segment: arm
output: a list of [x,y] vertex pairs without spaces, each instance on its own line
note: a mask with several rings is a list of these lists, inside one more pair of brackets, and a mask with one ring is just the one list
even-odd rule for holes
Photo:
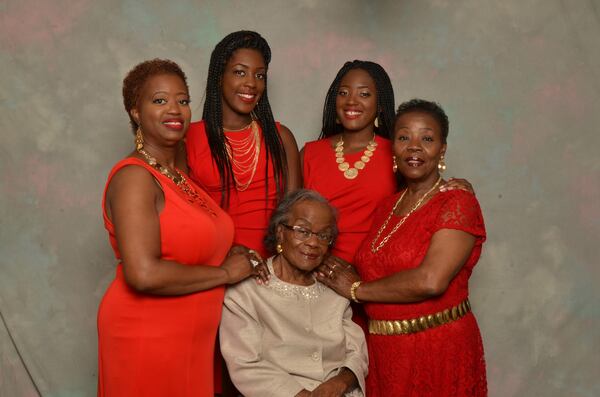
[[264,358],[262,350],[262,327],[253,301],[258,298],[251,292],[251,283],[241,283],[227,290],[225,297],[220,328],[220,334],[221,352],[226,361],[231,378],[241,393],[248,397],[257,396],[295,396],[305,389],[292,376],[273,363]]
[[208,289],[224,284],[234,283],[249,276],[254,271],[246,256],[237,254],[229,256],[220,267],[210,266],[189,266],[161,259],[161,247],[159,213],[164,206],[164,196],[157,182],[146,169],[136,166],[128,166],[118,171],[111,180],[107,192],[107,212],[114,225],[117,242],[121,254],[125,280],[135,291],[163,295],[180,295]]
[[303,146],[299,153],[300,162],[301,180],[301,184],[303,188],[304,186],[304,159],[305,147],[307,146]]
[[296,141],[291,131],[281,123],[280,128],[280,134],[285,151],[288,171],[287,178],[287,187],[286,192],[290,192],[298,189],[302,187],[302,176],[298,149]]

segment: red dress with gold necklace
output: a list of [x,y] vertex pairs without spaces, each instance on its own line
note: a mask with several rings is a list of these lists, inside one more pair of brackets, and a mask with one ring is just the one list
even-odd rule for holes
[[[213,397],[213,355],[217,329],[220,321],[224,291],[223,286],[204,291],[178,296],[162,296],[138,293],[129,287],[124,280],[122,265],[118,264],[115,278],[104,295],[98,311],[99,375],[98,396],[166,396]],[[189,185],[198,195],[194,200],[170,179],[142,160],[135,158],[126,158],[115,165],[108,178],[107,187],[115,173],[125,166],[141,166],[148,170],[161,186],[164,196],[164,207],[160,214],[161,258],[190,266],[200,265],[219,266],[226,256],[233,240],[233,224],[230,217],[201,189],[189,180]],[[103,199],[104,222],[117,260],[121,260],[113,224],[107,216]]]
[[[331,253],[349,262],[353,262],[354,255],[370,228],[373,212],[380,201],[394,193],[396,189],[395,177],[392,171],[391,145],[389,140],[375,135],[376,149],[363,169],[358,170],[357,176],[353,179],[346,178],[343,172],[338,169],[335,153],[330,137],[306,143],[304,147],[303,168],[304,188],[315,190],[328,199],[331,204],[338,209],[338,221],[339,235]],[[351,166],[363,156],[364,152],[360,152],[344,155],[345,159]]]
[[[487,396],[487,389],[484,357],[481,336],[473,313],[468,313],[463,317],[451,322],[411,334],[391,335],[367,335],[370,363],[367,381],[367,394],[372,397],[386,396],[421,397],[440,397]],[[373,226],[356,255],[355,262],[358,271],[364,281],[376,280],[401,271],[418,267],[423,260],[435,232],[442,229],[452,229],[464,231],[476,237],[476,243],[466,262],[442,295],[419,302],[402,304],[364,303],[365,309],[370,320],[399,320],[412,319],[436,313],[460,304],[468,297],[468,280],[479,258],[486,235],[482,214],[477,200],[473,194],[460,190],[438,192],[424,205],[413,212],[381,248],[375,254],[372,249],[372,243],[398,199],[401,193],[396,194],[383,201],[374,214]],[[394,215],[373,245],[377,247],[401,218]]]
[[[264,246],[263,241],[271,214],[277,205],[277,195],[272,162],[266,163],[266,156],[265,145],[260,126],[255,123],[259,131],[253,130],[251,125],[240,131],[224,131],[225,136],[231,143],[233,154],[233,170],[236,178],[235,185],[229,188],[229,205],[226,210],[232,218],[235,226],[234,244],[240,244],[255,250],[264,258],[270,255]],[[190,177],[205,189],[217,203],[221,203],[221,184],[219,172],[212,157],[205,130],[204,121],[192,123],[186,137],[186,145],[188,165],[190,169]],[[279,122],[276,127],[279,131]],[[266,189],[268,183],[268,196]]]

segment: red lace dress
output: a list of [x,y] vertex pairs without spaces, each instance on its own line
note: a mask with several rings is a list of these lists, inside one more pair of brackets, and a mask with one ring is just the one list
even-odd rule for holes
[[[256,169],[250,183],[245,190],[239,190],[233,185],[229,190],[230,203],[226,210],[233,220],[235,228],[234,244],[241,244],[253,249],[260,253],[263,258],[270,256],[263,244],[263,241],[271,214],[277,205],[277,195],[272,162],[268,163],[268,174],[266,174],[266,153],[264,140],[259,126],[260,138],[260,150]],[[212,157],[205,130],[204,121],[191,123],[186,139],[187,158],[190,169],[190,177],[207,191],[217,203],[221,203],[221,184],[218,170]],[[249,127],[244,130],[235,132],[225,131],[226,138],[234,142],[241,142],[247,139],[253,130]],[[250,159],[236,157],[236,160],[248,163]],[[248,182],[247,175],[246,179],[238,181],[242,183]],[[255,151],[249,151],[248,157],[253,155]],[[265,195],[268,182],[268,197]],[[278,131],[280,125],[276,123]]]
[[[372,215],[379,202],[396,191],[396,183],[392,168],[391,144],[389,140],[376,135],[377,147],[370,160],[355,179],[347,179],[337,167],[335,152],[331,145],[331,140],[327,138],[305,143],[303,159],[304,188],[315,190],[328,199],[331,204],[338,209],[338,222],[339,234],[331,253],[349,262],[353,262],[355,254],[371,227]],[[360,159],[364,152],[360,151],[356,153],[345,155],[346,161],[352,164]]]
[[[139,293],[130,288],[125,281],[121,263],[116,269],[116,277],[106,291],[98,311],[98,364],[99,370],[98,397],[129,396],[162,397],[167,396],[190,397],[213,397],[213,358],[216,335],[221,315],[224,292],[223,286],[200,292],[177,296],[163,296]],[[230,217],[213,202],[207,194],[190,181],[202,199],[190,204],[188,196],[167,177],[137,158],[126,158],[115,165],[110,174],[106,186],[117,171],[126,166],[141,166],[148,170],[161,185],[164,196],[164,207],[160,214],[161,258],[190,266],[200,265],[220,266],[230,247],[233,237],[233,225]],[[121,260],[113,224],[107,216],[103,199],[104,222],[117,260]]]
[[[367,338],[370,358],[370,367],[367,382],[367,394],[371,397],[388,396],[417,397],[442,397],[487,396],[487,386],[482,341],[475,318],[471,312],[458,320],[414,334],[385,336],[369,334]],[[379,279],[400,271],[418,267],[426,254],[432,235],[440,229],[452,229],[461,230],[476,236],[476,243],[467,261],[449,285],[445,293],[438,297],[415,303],[399,304],[367,303],[365,307],[369,319],[386,320],[404,320],[435,313],[459,304],[468,297],[468,280],[479,257],[486,234],[480,207],[474,195],[463,191],[439,192],[423,206],[413,213],[382,248],[376,253],[371,252],[371,243],[399,197],[399,193],[382,202],[375,214],[372,228],[356,255],[356,266],[363,280],[368,281]],[[393,216],[377,243],[391,230],[398,218]]]

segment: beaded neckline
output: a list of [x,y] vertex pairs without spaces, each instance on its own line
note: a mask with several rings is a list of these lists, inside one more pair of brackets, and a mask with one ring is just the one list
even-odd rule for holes
[[273,261],[274,257],[267,258],[267,265],[271,274],[271,278],[266,286],[282,297],[306,300],[313,300],[319,298],[325,290],[325,286],[315,279],[315,281],[312,285],[306,286],[297,285],[286,282],[278,278],[275,274],[273,267]]

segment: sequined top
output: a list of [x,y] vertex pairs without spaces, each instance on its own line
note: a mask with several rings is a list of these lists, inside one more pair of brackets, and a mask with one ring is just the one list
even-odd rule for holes
[[348,301],[317,281],[309,286],[300,286],[284,282],[274,275],[271,258],[266,261],[273,276],[267,285],[259,285],[251,278],[229,288],[226,292],[220,330],[221,351],[227,363],[231,378],[238,389],[244,396],[294,396],[303,389],[312,390],[325,381],[338,374],[343,367],[350,369],[356,376],[360,385],[345,396],[363,396],[368,361],[365,339],[362,329],[351,320],[352,312]]

